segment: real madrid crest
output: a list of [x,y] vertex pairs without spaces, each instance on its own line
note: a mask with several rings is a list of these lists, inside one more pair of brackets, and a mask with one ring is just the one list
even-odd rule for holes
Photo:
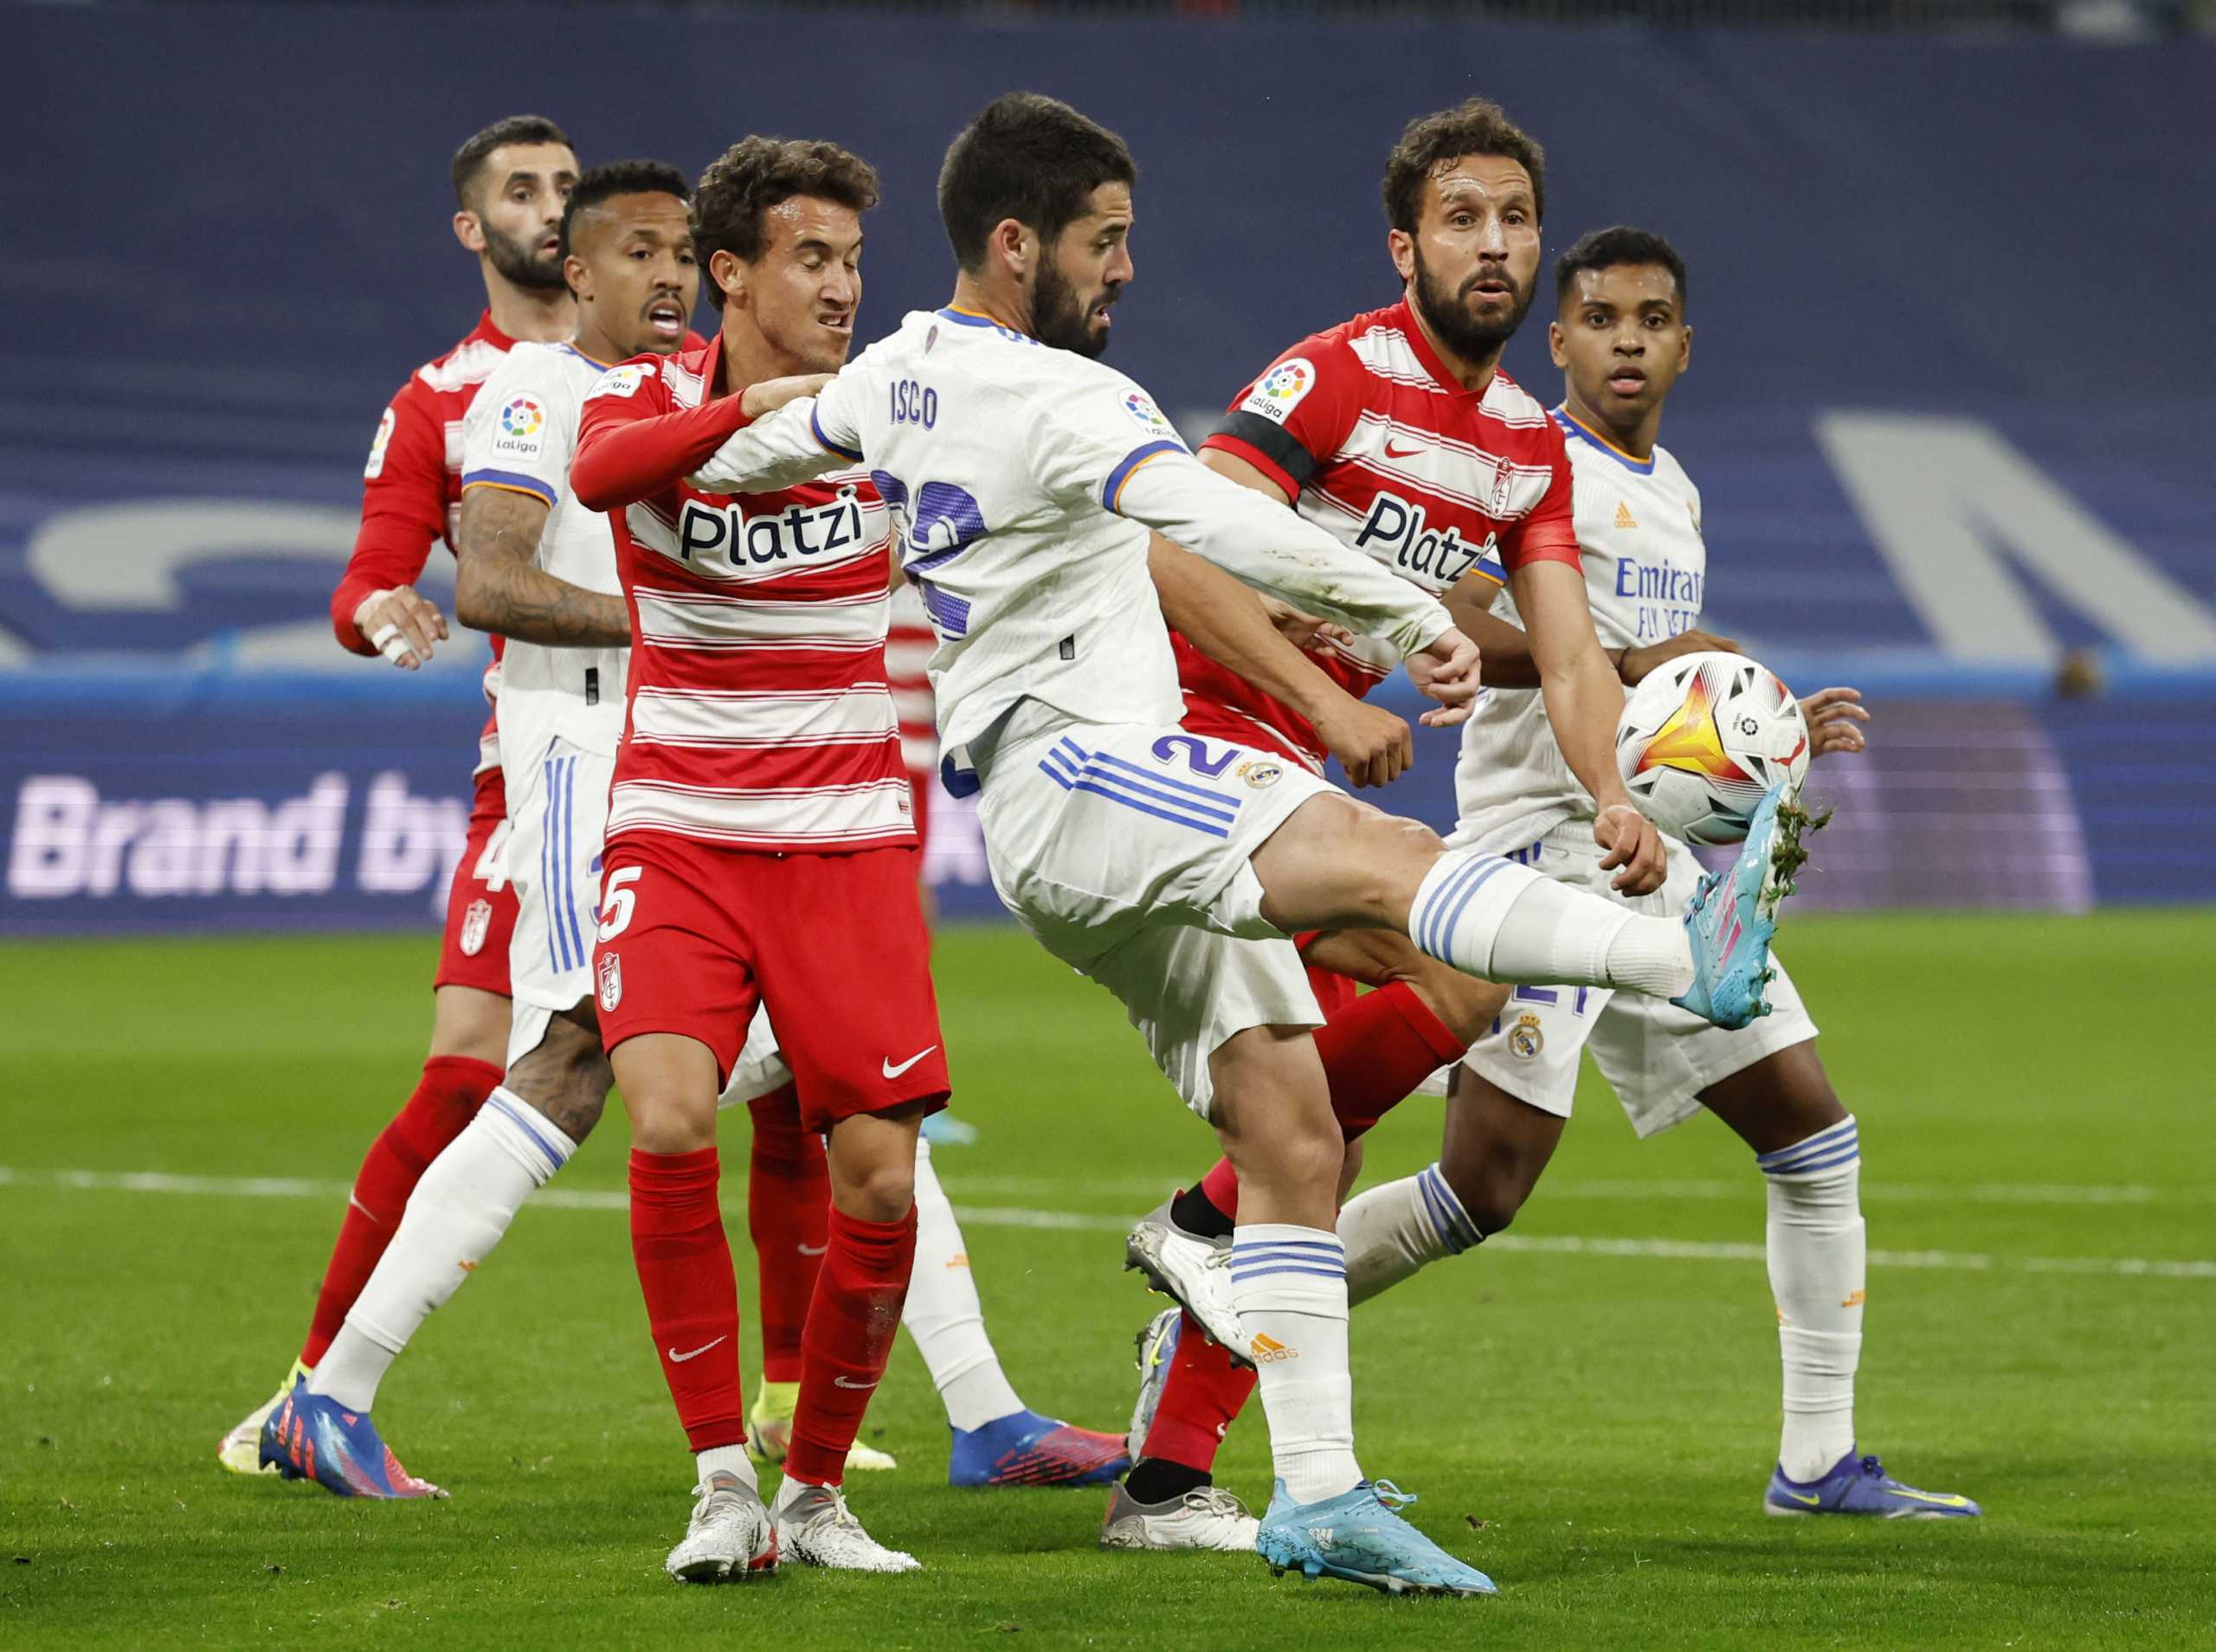
[[1538,1016],[1535,1012],[1526,1012],[1521,1015],[1508,1034],[1509,1047],[1512,1054],[1520,1059],[1531,1060],[1538,1057],[1543,1049],[1543,1036]]
[[1235,767],[1234,774],[1251,788],[1258,790],[1265,789],[1277,782],[1284,773],[1282,765],[1273,761],[1258,758],[1243,761]]

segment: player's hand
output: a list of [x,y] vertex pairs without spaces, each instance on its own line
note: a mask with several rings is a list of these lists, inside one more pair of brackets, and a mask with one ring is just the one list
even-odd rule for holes
[[396,666],[407,670],[418,670],[433,657],[435,642],[448,638],[448,624],[438,608],[409,586],[403,585],[371,594],[358,607],[353,620],[358,632],[370,645]]
[[792,376],[760,381],[747,387],[742,395],[742,409],[749,420],[756,420],[795,400],[819,394],[834,376],[828,374]]
[[1860,691],[1851,687],[1830,687],[1799,701],[1809,730],[1812,759],[1833,752],[1859,752],[1866,749],[1866,738],[1858,724],[1869,723],[1871,714],[1862,706]]
[[1418,652],[1408,656],[1405,662],[1411,679],[1421,693],[1438,703],[1437,707],[1423,713],[1420,720],[1427,727],[1447,727],[1462,723],[1471,716],[1479,686],[1479,655],[1477,645],[1458,630],[1450,628]]
[[1406,722],[1394,713],[1341,691],[1324,712],[1313,719],[1313,724],[1326,749],[1342,763],[1354,787],[1385,786],[1414,764],[1413,734]]
[[1693,628],[1655,644],[1627,649],[1621,658],[1618,673],[1627,686],[1636,686],[1645,677],[1671,659],[1691,653],[1707,652],[1740,652],[1740,646],[1736,640]]
[[1326,652],[1332,643],[1351,644],[1355,634],[1345,627],[1316,617],[1278,598],[1263,595],[1260,599],[1270,620],[1281,636],[1304,652]]
[[1659,829],[1628,801],[1604,806],[1594,822],[1594,838],[1605,852],[1599,863],[1602,871],[1620,868],[1610,886],[1627,897],[1646,895],[1661,887],[1667,872],[1665,845]]

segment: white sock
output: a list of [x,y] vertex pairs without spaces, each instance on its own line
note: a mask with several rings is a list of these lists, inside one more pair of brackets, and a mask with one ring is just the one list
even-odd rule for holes
[[1554,882],[1504,858],[1469,850],[1449,850],[1434,863],[1420,886],[1408,917],[1408,935],[1422,951],[1471,974],[1504,983],[1608,986],[1667,997],[1685,993],[1695,978],[1690,947],[1678,919],[1646,916],[1608,899]]
[[351,1411],[370,1411],[384,1373],[426,1318],[444,1302],[497,1245],[525,1199],[569,1160],[577,1144],[505,1086],[495,1089],[473,1119],[425,1171],[411,1195],[398,1229],[310,1382],[310,1392],[330,1396]]
[[1865,1287],[1865,1230],[1858,1203],[1859,1156],[1858,1123],[1852,1115],[1792,1147],[1759,1156],[1768,1190],[1767,1249],[1768,1270],[1777,1310],[1783,1372],[1783,1417],[1779,1464],[1788,1477],[1803,1482],[1817,1479],[1854,1448],[1854,1383],[1859,1356]]
[[1350,1306],[1362,1302],[1413,1276],[1429,1263],[1471,1248],[1483,1238],[1435,1164],[1417,1174],[1366,1190],[1342,1207],[1337,1231],[1343,1245]]
[[696,1452],[697,1484],[705,1488],[714,1472],[727,1472],[736,1475],[744,1485],[758,1492],[757,1474],[744,1443]]
[[914,1265],[902,1321],[926,1362],[952,1427],[967,1431],[1025,1409],[1006,1377],[987,1333],[962,1231],[931,1164],[929,1142],[918,1139],[914,1195],[918,1222]]
[[1362,1477],[1353,1450],[1344,1250],[1334,1233],[1292,1225],[1243,1224],[1235,1228],[1231,1263],[1231,1291],[1249,1355],[1257,1366],[1276,1472],[1294,1502],[1308,1504],[1351,1490]]

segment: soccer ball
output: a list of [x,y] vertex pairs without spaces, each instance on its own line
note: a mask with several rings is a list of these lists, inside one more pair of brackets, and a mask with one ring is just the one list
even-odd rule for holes
[[1730,652],[1706,652],[1677,658],[1646,677],[1627,699],[1615,738],[1619,768],[1633,802],[1663,831],[1695,845],[1726,845],[1744,840],[1750,815],[1770,787],[1783,781],[1796,788],[1807,772],[1811,744],[1799,704],[1778,678],[1755,660]]

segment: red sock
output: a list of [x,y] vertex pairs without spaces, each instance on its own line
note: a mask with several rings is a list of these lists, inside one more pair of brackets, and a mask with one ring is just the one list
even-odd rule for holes
[[805,1483],[835,1486],[842,1482],[847,1452],[854,1441],[872,1395],[886,1368],[907,1290],[916,1249],[917,1218],[913,1206],[898,1223],[872,1223],[829,1210],[828,1244],[807,1321],[804,1370],[784,1472]]
[[738,1361],[738,1310],[731,1256],[718,1205],[719,1158],[713,1147],[684,1154],[655,1154],[633,1149],[628,1171],[632,1247],[654,1346],[692,1450],[696,1452],[738,1443],[745,1437]]
[[747,1102],[754,1127],[749,1182],[749,1229],[757,1260],[763,1382],[799,1382],[802,1368],[802,1333],[828,1243],[830,1202],[826,1153],[821,1135],[802,1126],[795,1087],[788,1085]]
[[1189,1314],[1181,1318],[1179,1341],[1152,1424],[1142,1447],[1143,1457],[1176,1462],[1201,1473],[1210,1473],[1226,1430],[1254,1389],[1257,1375],[1253,1368],[1234,1368],[1227,1350],[1212,1341]]
[[321,1283],[311,1327],[298,1359],[308,1366],[318,1365],[396,1230],[410,1194],[427,1167],[466,1127],[504,1076],[499,1067],[466,1057],[438,1057],[428,1060],[412,1096],[372,1143],[357,1174],[344,1221]]
[[[1396,982],[1356,998],[1314,1033],[1325,1070],[1332,1109],[1348,1141],[1357,1138],[1444,1064],[1459,1059],[1465,1047],[1405,982]],[[1214,1165],[1200,1183],[1201,1192],[1226,1217],[1237,1217],[1239,1185],[1228,1159]]]

